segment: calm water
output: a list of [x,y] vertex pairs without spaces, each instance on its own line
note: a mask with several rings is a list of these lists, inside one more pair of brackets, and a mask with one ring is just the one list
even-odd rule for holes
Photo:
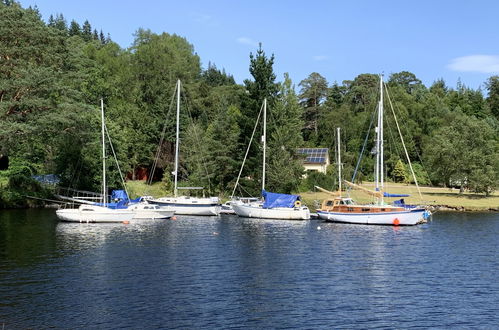
[[183,217],[137,225],[115,225],[58,223],[53,210],[20,210],[16,211],[0,211],[0,327],[7,329],[30,328],[183,328],[408,328],[412,327],[469,328],[496,328],[499,324],[499,214],[437,213],[431,223],[415,227],[384,227],[325,223],[315,220],[307,222],[267,221],[226,217]]

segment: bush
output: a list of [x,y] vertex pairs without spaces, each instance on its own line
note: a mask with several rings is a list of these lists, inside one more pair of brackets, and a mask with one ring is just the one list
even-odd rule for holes
[[315,190],[314,186],[319,186],[322,188],[330,190],[334,190],[337,185],[337,180],[335,177],[319,172],[307,172],[307,177],[303,179],[299,187],[299,191],[302,192],[307,191],[311,191]]

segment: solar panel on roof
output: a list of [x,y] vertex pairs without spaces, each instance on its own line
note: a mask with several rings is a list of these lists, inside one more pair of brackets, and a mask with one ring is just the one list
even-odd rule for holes
[[309,163],[325,163],[328,153],[328,148],[297,148],[297,153],[305,155],[305,161]]

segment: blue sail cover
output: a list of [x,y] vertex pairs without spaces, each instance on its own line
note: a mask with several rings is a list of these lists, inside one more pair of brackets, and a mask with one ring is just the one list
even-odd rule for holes
[[111,199],[114,200],[128,200],[128,196],[125,190],[113,190],[111,195]]
[[264,199],[264,201],[263,208],[267,208],[284,207],[292,208],[297,200],[299,200],[300,196],[296,195],[283,194],[268,192],[264,190],[262,190],[262,195]]
[[411,195],[405,194],[392,194],[385,192],[383,192],[383,196],[386,197],[408,197]]

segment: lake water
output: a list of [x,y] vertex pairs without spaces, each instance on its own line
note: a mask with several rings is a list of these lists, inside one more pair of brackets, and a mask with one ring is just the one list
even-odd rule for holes
[[429,224],[412,227],[371,226],[327,223],[316,220],[300,222],[245,219],[232,216],[210,217],[179,217],[175,220],[152,221],[141,224],[78,224],[57,222],[54,210],[0,210],[0,328],[5,329],[34,328],[128,328],[137,329],[160,328],[342,328],[497,328],[499,324],[499,213],[437,213]]

